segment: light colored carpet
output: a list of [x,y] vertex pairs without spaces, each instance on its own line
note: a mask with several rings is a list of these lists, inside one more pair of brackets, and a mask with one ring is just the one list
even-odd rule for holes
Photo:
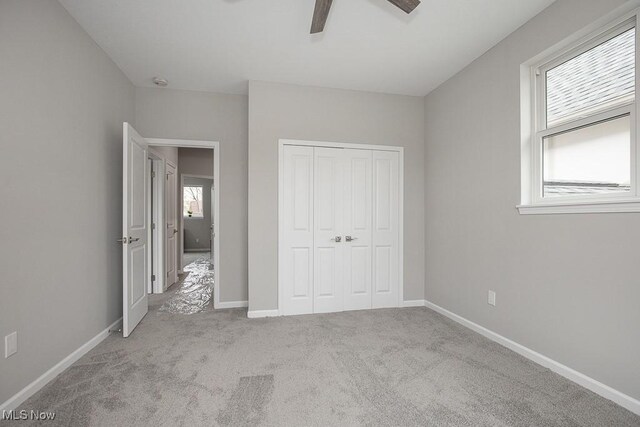
[[404,426],[415,425],[454,426],[640,426],[640,417],[539,366],[426,308],[393,309],[266,319],[246,319],[246,309],[210,310],[192,315],[166,313],[157,309],[170,295],[154,296],[152,309],[128,339],[113,334],[24,404],[22,408],[56,411],[56,425],[146,425],[283,425],[298,426],[359,425]]

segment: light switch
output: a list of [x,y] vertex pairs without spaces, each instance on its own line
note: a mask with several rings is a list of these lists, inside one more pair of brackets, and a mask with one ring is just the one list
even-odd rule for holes
[[5,337],[5,358],[7,358],[16,353],[17,353],[17,332],[12,332],[12,333],[6,336]]

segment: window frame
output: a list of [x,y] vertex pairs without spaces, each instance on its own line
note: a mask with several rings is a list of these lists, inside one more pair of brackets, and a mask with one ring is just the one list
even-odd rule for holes
[[[183,218],[188,219],[204,219],[205,215],[204,208],[205,208],[204,203],[204,185],[198,184],[194,184],[192,185],[188,184],[184,184],[183,187],[182,191],[183,197],[182,203],[183,209]],[[202,209],[201,216],[194,216],[196,215],[189,216],[187,213],[185,216],[184,207],[184,202],[185,204],[184,196],[188,193],[184,190],[189,187],[198,187],[201,189],[202,199]]]
[[[640,28],[638,28],[638,9],[612,23],[601,27],[585,36],[566,45],[564,49],[555,51],[528,65],[529,81],[529,108],[524,103],[527,97],[523,97],[523,118],[530,123],[529,140],[529,153],[523,152],[523,202],[517,207],[522,214],[589,212],[640,212],[640,150],[638,146],[638,126],[640,122],[637,105],[640,83]],[[572,195],[556,197],[544,197],[543,154],[544,138],[577,130],[628,115],[630,122],[630,191],[616,194]],[[581,116],[552,126],[547,126],[547,72],[632,29],[635,28],[635,95],[632,101],[607,107],[596,112],[588,112]],[[529,118],[524,118],[524,114],[528,114]]]

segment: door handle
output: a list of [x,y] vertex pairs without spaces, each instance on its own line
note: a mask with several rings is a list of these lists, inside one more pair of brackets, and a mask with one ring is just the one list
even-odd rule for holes
[[136,242],[140,240],[140,238],[137,238],[129,237],[128,243]]
[[119,243],[126,244],[127,242],[127,238],[125,237],[121,238],[120,238],[115,241]]
[[345,236],[345,241],[349,242],[353,241],[358,239],[357,238],[350,236]]
[[337,243],[341,242],[342,238],[341,236],[337,236],[333,238],[331,238],[331,240],[336,242]]
[[176,229],[175,229],[173,230],[173,234],[175,234],[179,231]]

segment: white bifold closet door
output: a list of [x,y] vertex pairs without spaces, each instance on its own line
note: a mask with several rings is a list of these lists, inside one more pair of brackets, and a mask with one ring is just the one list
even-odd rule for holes
[[399,191],[399,156],[397,152],[375,151],[373,155],[373,175],[374,179],[373,208],[373,287],[372,304],[373,308],[396,307],[400,306],[399,295],[400,266],[399,261],[400,226]]
[[283,229],[281,245],[281,315],[320,313],[399,306],[399,201],[398,152],[286,145],[284,149],[282,184],[283,209],[281,223]]
[[282,177],[283,183],[282,194],[284,205],[283,211],[279,213],[283,229],[280,256],[281,282],[279,291],[283,293],[279,298],[282,302],[282,314],[286,315],[305,314],[313,312],[314,232],[314,204],[313,147],[286,146],[284,150]]

